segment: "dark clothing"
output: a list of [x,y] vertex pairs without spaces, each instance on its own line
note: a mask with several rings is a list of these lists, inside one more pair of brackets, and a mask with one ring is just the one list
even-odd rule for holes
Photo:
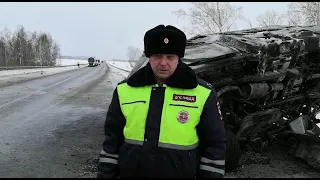
[[[124,143],[123,129],[126,123],[125,117],[121,111],[117,89],[114,91],[112,100],[107,113],[105,124],[105,140],[103,144],[103,153],[100,154],[100,158],[110,158],[111,160],[98,163],[98,178],[133,177],[151,177],[196,178],[208,177],[213,179],[214,177],[221,178],[224,174],[224,165],[226,146],[226,136],[223,122],[220,118],[217,106],[217,99],[216,92],[212,86],[197,77],[190,67],[180,61],[175,73],[168,79],[167,86],[185,89],[192,89],[199,85],[206,87],[212,90],[205,104],[199,124],[197,126],[197,131],[199,139],[199,145],[196,149],[190,150],[177,150],[157,147],[160,129],[162,106],[164,98],[165,87],[158,87],[151,93],[149,110],[146,122],[145,132],[145,136],[148,140],[142,146]],[[136,72],[128,79],[120,83],[127,82],[128,85],[135,87],[156,84],[150,65],[148,64]]]

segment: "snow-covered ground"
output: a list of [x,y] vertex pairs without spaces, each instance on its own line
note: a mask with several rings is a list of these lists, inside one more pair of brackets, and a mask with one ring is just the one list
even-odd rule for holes
[[[9,76],[24,75],[34,73],[38,73],[43,72],[43,74],[52,74],[66,71],[73,70],[78,68],[77,65],[78,61],[81,64],[80,67],[81,68],[87,67],[87,60],[67,59],[60,59],[58,60],[57,61],[57,65],[60,65],[60,67],[46,68],[23,69],[8,70],[4,70],[0,71],[0,77]],[[132,67],[128,61],[106,61],[109,66],[125,71],[126,76],[130,71],[131,71]]]
[[129,74],[129,72],[127,71],[122,70],[118,68],[116,68],[116,67],[109,64],[107,64],[109,67],[109,75],[108,73],[109,78],[111,81],[112,87],[115,89],[119,82],[120,82],[126,78]]
[[128,62],[130,61],[122,61],[112,60],[114,61],[109,60],[111,61],[107,61],[105,62],[112,66],[125,71],[130,72],[132,69],[134,65],[135,64]]
[[[64,66],[62,66],[50,68],[41,68],[27,69],[5,70],[0,71],[0,85],[5,84],[9,81],[13,81],[17,80],[34,78],[42,76],[50,75],[59,73],[67,71],[74,70],[79,68],[76,64],[77,64],[78,60],[81,65],[80,64],[80,68],[85,68],[87,65],[86,60],[66,59],[61,59],[60,63]],[[115,76],[117,80],[115,81],[121,81],[128,76],[129,73],[132,68],[131,67],[129,62],[127,61],[117,61],[119,62],[108,61],[107,64],[110,68],[110,72]],[[113,83],[116,85],[118,82]],[[105,65],[104,63],[100,65]]]
[[[87,60],[68,59],[58,59],[56,64],[60,63],[62,67],[43,68],[24,69],[5,70],[0,71],[0,77],[7,76],[11,76],[28,74],[33,73],[38,73],[42,72],[44,74],[53,74],[61,72],[73,70],[78,68],[77,65],[78,61],[81,64],[80,67],[81,68],[87,67]],[[64,66],[66,67],[63,67]]]
[[[79,68],[76,66],[68,66],[66,67],[62,67],[46,68],[42,68],[26,69],[10,70],[6,70],[0,71],[0,77],[3,76],[10,76],[26,74],[41,72],[44,74],[52,74],[67,71],[73,70]],[[84,65],[83,65],[79,67],[81,68],[88,67]]]
[[66,66],[73,65],[77,65],[78,62],[81,64],[85,65],[88,64],[88,60],[80,59],[57,59],[56,61],[56,65],[59,66]]

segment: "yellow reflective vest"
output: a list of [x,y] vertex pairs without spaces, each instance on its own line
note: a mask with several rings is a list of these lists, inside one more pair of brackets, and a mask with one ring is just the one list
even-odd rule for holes
[[[211,91],[211,90],[200,85],[193,89],[182,89],[165,86],[165,93],[164,102],[162,110],[158,147],[170,148],[175,149],[188,150],[196,148],[199,140],[197,134],[196,127],[200,120],[200,117],[206,101]],[[125,139],[125,142],[133,144],[141,144],[148,139],[144,139],[146,121],[148,113],[151,93],[158,85],[153,85],[138,87],[131,87],[126,82],[118,85],[117,89],[121,110],[126,120],[126,124],[123,131]]]

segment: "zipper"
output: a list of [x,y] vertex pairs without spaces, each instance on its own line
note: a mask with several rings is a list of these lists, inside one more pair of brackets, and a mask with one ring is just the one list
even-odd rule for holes
[[168,104],[171,106],[179,106],[184,107],[195,108],[199,108],[196,106],[190,106],[186,105],[174,104]]
[[134,102],[130,102],[122,103],[121,105],[131,104],[136,103],[146,103],[146,101],[132,101]]

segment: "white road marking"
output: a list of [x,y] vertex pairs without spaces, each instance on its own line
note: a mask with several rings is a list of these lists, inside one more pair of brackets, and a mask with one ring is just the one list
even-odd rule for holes
[[66,81],[74,78],[79,76],[80,75],[75,75],[77,76],[70,77],[61,81],[58,82],[47,87],[39,89],[30,93],[26,95],[11,101],[1,105],[0,108],[0,109],[4,107],[14,103],[18,101],[22,100],[28,97],[29,97],[35,93],[40,92],[40,91],[48,89],[53,87]]

